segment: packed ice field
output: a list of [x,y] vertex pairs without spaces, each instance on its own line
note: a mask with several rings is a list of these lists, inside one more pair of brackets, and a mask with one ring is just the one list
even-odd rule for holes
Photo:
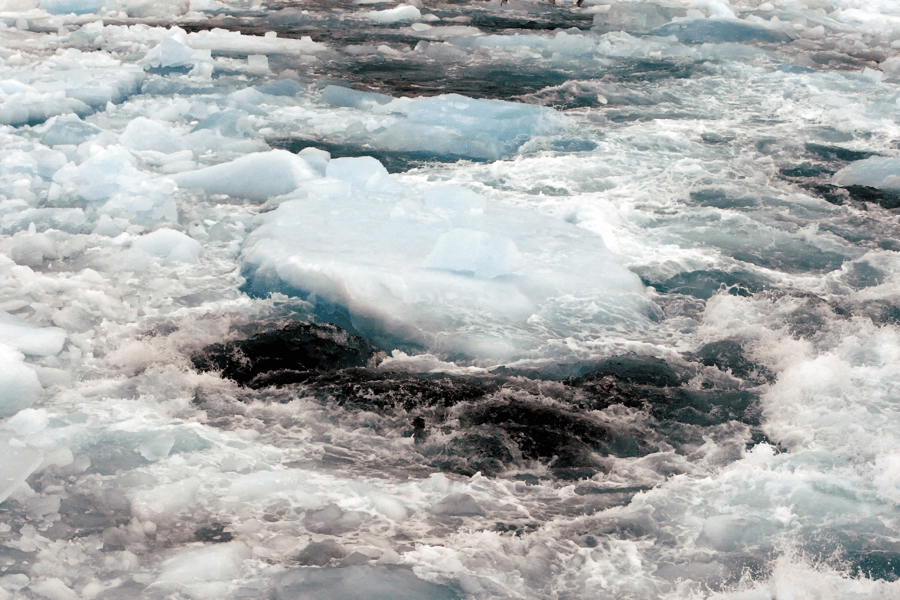
[[432,1],[0,0],[0,600],[306,598],[787,600],[899,598],[900,592],[900,6],[895,0],[588,0]]

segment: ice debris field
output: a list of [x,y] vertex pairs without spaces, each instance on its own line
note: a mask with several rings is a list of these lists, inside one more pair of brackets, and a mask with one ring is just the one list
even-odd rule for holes
[[900,595],[900,4],[892,0],[489,0],[0,0],[0,600],[151,599],[624,599],[709,600],[894,599]]

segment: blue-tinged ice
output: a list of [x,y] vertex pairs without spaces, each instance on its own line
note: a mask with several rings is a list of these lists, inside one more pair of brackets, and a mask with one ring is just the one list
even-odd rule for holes
[[47,146],[68,145],[79,145],[102,131],[99,127],[82,121],[77,115],[70,114],[53,117],[47,121],[41,129],[40,141]]
[[431,97],[394,99],[381,94],[369,93],[329,85],[323,92],[322,100],[333,106],[356,108],[381,115],[389,115],[396,120],[384,127],[371,130],[361,128],[352,135],[358,141],[385,150],[426,153],[431,156],[457,157],[478,160],[496,160],[510,155],[531,137],[560,131],[567,124],[563,116],[551,109],[542,106],[487,99],[475,99],[456,94],[450,94]]
[[856,185],[888,190],[895,190],[900,191],[900,158],[886,157],[873,157],[854,162],[840,170],[833,175],[832,182],[840,186],[849,186]]
[[0,344],[5,344],[29,356],[49,356],[57,354],[61,351],[66,339],[66,331],[57,327],[37,327],[16,316],[10,315],[4,311],[0,311]]
[[[342,319],[339,323],[380,339],[394,339],[444,352],[457,352],[490,360],[515,356],[541,346],[554,336],[581,335],[586,325],[644,319],[649,304],[638,276],[626,269],[595,234],[535,212],[496,204],[470,190],[453,186],[411,187],[390,176],[374,158],[333,159],[326,168],[327,177],[306,181],[275,210],[259,216],[256,228],[246,240],[241,261],[249,292],[259,296],[278,291],[307,298],[325,320]],[[584,298],[585,314],[563,308],[569,298]]]
[[646,33],[655,28],[660,27],[668,23],[682,12],[675,8],[647,2],[619,2],[611,5],[608,11],[595,14],[593,18],[593,25],[600,28],[621,30],[633,33]]
[[365,92],[344,87],[332,85],[328,85],[323,89],[321,98],[323,102],[335,107],[350,107],[364,110],[372,108],[378,105],[383,105],[393,101],[392,97],[384,94]]
[[114,217],[124,218],[132,222],[144,225],[152,225],[160,222],[177,220],[177,208],[172,195],[175,187],[170,180],[160,178],[138,168],[137,160],[126,148],[116,145],[106,147],[94,146],[89,149],[89,157],[80,164],[68,163],[54,174],[47,198],[50,205],[59,207],[81,204],[91,210]]
[[134,241],[133,247],[146,252],[160,259],[165,263],[184,262],[192,263],[197,262],[202,249],[199,243],[183,233],[167,228],[161,228],[149,234],[142,236]]
[[783,33],[760,26],[735,20],[715,19],[693,19],[682,21],[672,22],[652,30],[650,34],[660,36],[669,36],[674,35],[680,41],[686,43],[715,43],[732,42],[765,41],[780,42],[789,41],[789,37]]
[[181,188],[200,189],[209,194],[221,194],[253,200],[263,201],[271,197],[286,194],[296,189],[300,183],[315,176],[315,172],[303,158],[283,150],[273,150],[244,156],[233,161],[177,174],[171,177]]
[[104,7],[104,0],[40,0],[38,6],[44,10],[52,14],[89,14],[97,12]]
[[[9,417],[30,406],[39,399],[43,391],[36,372],[25,363],[23,353],[11,345],[0,342],[0,390],[0,419]],[[8,461],[6,453],[0,448],[0,454],[3,458],[0,462],[0,502],[4,498],[3,489],[4,465]],[[0,439],[0,445],[4,444]]]
[[[43,452],[36,448],[29,447],[8,438],[0,438],[0,454],[3,458],[0,462],[0,503],[7,499],[41,464],[43,460]],[[0,385],[0,416],[7,416],[2,413],[4,405],[3,403],[4,397],[8,395],[5,386]],[[6,375],[0,375],[0,380],[5,379]]]

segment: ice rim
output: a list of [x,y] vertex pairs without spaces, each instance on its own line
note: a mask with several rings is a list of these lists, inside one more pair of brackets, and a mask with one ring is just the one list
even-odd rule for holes
[[234,2],[214,0],[0,0],[0,591],[6,598],[648,598],[895,597],[900,595],[896,518],[900,494],[897,387],[900,344],[898,135],[900,12],[892,0],[573,2]]

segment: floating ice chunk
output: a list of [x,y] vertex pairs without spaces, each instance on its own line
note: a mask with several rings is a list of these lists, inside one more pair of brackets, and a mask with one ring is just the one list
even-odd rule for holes
[[665,36],[675,35],[681,42],[690,43],[710,43],[760,41],[785,42],[790,39],[786,34],[764,27],[736,20],[714,19],[696,19],[670,23],[648,32],[652,35]]
[[255,86],[255,89],[261,93],[274,96],[295,96],[303,91],[305,87],[293,79],[278,79],[261,85]]
[[[565,124],[563,117],[551,109],[541,106],[487,99],[474,99],[455,94],[424,98],[408,98],[392,99],[388,96],[363,92],[335,86],[327,86],[323,92],[322,100],[334,106],[351,107],[381,113],[387,113],[396,118],[395,122],[371,135],[362,127],[357,133],[360,140],[386,150],[427,153],[433,155],[489,160],[496,160],[513,152],[531,136],[559,131]],[[576,46],[582,44],[581,36],[572,35],[560,41],[560,48],[568,47],[570,41]]]
[[418,578],[410,568],[390,565],[375,566],[371,565],[359,565],[350,567],[328,568],[305,567],[284,572],[275,577],[275,600],[319,600],[325,598],[332,600],[438,600],[458,600],[463,597],[450,587],[427,582]]
[[134,241],[133,247],[163,259],[164,263],[183,262],[197,262],[202,249],[200,243],[185,234],[168,228],[162,228],[139,238]]
[[349,157],[329,161],[326,166],[326,176],[350,183],[363,189],[372,190],[389,186],[394,183],[387,170],[377,159],[370,157]]
[[[529,332],[534,319],[553,318],[554,335],[581,335],[587,323],[612,323],[622,319],[644,319],[649,306],[639,279],[619,263],[598,237],[572,225],[537,213],[493,204],[469,190],[456,187],[406,188],[385,174],[370,175],[365,169],[341,170],[351,159],[336,159],[328,164],[328,178],[340,178],[352,186],[326,194],[327,178],[306,199],[285,201],[276,209],[259,217],[257,229],[246,238],[241,265],[250,293],[262,295],[277,291],[310,299],[323,319],[374,337],[377,344],[388,345],[402,339],[405,343],[488,358],[508,357],[546,342],[548,333]],[[567,297],[590,298],[581,304],[592,307],[582,322],[571,313],[559,317],[541,316]],[[371,187],[377,176],[394,184]]]
[[61,579],[54,577],[42,579],[32,583],[28,589],[49,600],[79,600],[81,596],[65,584]]
[[835,173],[832,178],[833,183],[840,186],[848,186],[857,185],[889,190],[900,190],[900,158],[882,157],[873,157],[854,162]]
[[334,85],[327,85],[323,91],[321,97],[322,101],[336,107],[351,107],[365,110],[370,109],[378,105],[383,105],[393,101],[392,97],[384,94],[364,92]]
[[597,13],[593,18],[593,25],[609,29],[618,29],[633,33],[646,33],[671,21],[679,13],[677,9],[652,3],[620,2],[611,5],[608,11],[604,13]]
[[519,266],[520,256],[514,243],[510,239],[493,236],[485,232],[466,229],[453,229],[439,237],[434,248],[425,261],[425,267],[433,269],[443,269],[465,274],[470,274],[479,279],[489,279],[500,276],[513,274]]
[[251,131],[251,126],[248,118],[248,114],[245,110],[235,109],[226,109],[214,113],[201,121],[192,129],[192,133],[206,129],[216,131],[225,136],[244,136]]
[[51,187],[48,193],[48,200],[54,204],[82,201],[91,204],[93,209],[101,209],[112,217],[122,217],[148,226],[163,221],[173,221],[177,219],[177,209],[172,194],[175,185],[169,180],[157,178],[137,168],[135,159],[130,152],[121,146],[114,145],[103,148],[98,146],[91,147],[91,156],[79,165],[69,163],[54,174]]
[[368,11],[361,13],[361,16],[378,23],[394,23],[402,21],[413,21],[422,17],[421,12],[415,6],[407,5],[401,5],[394,8],[380,11]]
[[193,505],[201,484],[199,479],[189,478],[184,480],[133,493],[130,497],[132,513],[143,521],[164,522],[169,521],[188,508]]
[[62,349],[66,339],[66,331],[56,327],[36,327],[19,318],[0,311],[0,344],[5,344],[27,355],[34,356],[51,356],[59,353]]
[[305,508],[319,508],[322,504],[322,500],[316,496],[302,491],[302,486],[309,477],[308,473],[300,470],[292,469],[293,470],[264,471],[241,476],[234,480],[228,492],[228,497],[244,502],[252,501],[264,498],[272,494],[283,492],[290,492],[293,499],[298,499]]
[[35,409],[27,408],[20,411],[15,415],[4,422],[1,428],[19,435],[30,435],[45,430],[49,424],[50,418],[49,413],[43,409]]
[[146,67],[163,69],[181,67],[192,67],[199,62],[208,62],[212,61],[210,50],[206,49],[196,50],[171,37],[166,37],[156,46],[150,50],[140,63]]
[[104,0],[40,0],[38,6],[42,9],[52,14],[89,14],[97,12],[104,7]]
[[190,8],[190,0],[127,0],[121,3],[124,4],[124,10],[129,17],[159,17],[168,18],[175,17],[186,14]]
[[160,433],[139,445],[138,450],[141,455],[149,461],[154,462],[158,461],[168,456],[174,445],[176,440],[174,435],[170,433]]
[[235,541],[192,550],[183,551],[162,563],[162,571],[157,581],[161,583],[174,584],[190,584],[196,582],[205,582],[221,580],[233,580],[240,576],[244,561],[251,558],[252,554],[249,548],[241,542]]
[[194,49],[204,49],[219,53],[264,54],[285,54],[298,55],[313,54],[324,51],[329,48],[324,44],[313,41],[310,36],[303,36],[299,39],[291,38],[265,37],[250,35],[244,35],[237,31],[229,31],[217,28],[212,30],[202,31],[192,33],[187,36],[187,44]]
[[9,417],[30,406],[39,398],[43,390],[36,373],[24,363],[24,357],[19,351],[8,345],[0,343],[0,363],[3,367],[0,373],[0,418]]
[[315,172],[304,159],[284,150],[274,150],[269,152],[255,153],[242,157],[230,162],[193,171],[180,173],[171,177],[181,188],[198,188],[209,194],[222,194],[259,201],[263,201],[271,197],[286,194],[296,189],[301,182],[316,177]]
[[[43,452],[38,449],[26,446],[9,438],[0,438],[0,454],[3,458],[0,462],[0,502],[5,501],[13,491],[27,479],[41,464],[43,460]],[[0,398],[4,395],[5,385],[0,384]],[[2,399],[0,399],[0,411],[2,409]],[[5,375],[0,375],[1,380]],[[2,353],[2,347],[0,347],[0,353]]]
[[884,74],[885,81],[892,82],[900,81],[900,56],[893,56],[883,61],[880,65],[881,69]]
[[94,125],[86,123],[76,115],[61,115],[49,119],[43,129],[40,139],[42,143],[48,146],[65,145],[79,145],[103,131]]
[[572,33],[559,30],[547,46],[548,50],[555,53],[564,55],[579,56],[590,54],[593,50],[595,46],[594,38],[590,36],[578,33]]
[[180,151],[185,147],[181,137],[171,131],[161,123],[144,117],[138,117],[131,121],[119,137],[122,146],[141,151],[148,150],[165,153],[170,153]]
[[496,160],[513,152],[531,136],[557,131],[565,125],[562,117],[552,110],[539,106],[495,100],[475,99],[455,94],[434,97],[396,100],[384,106],[382,110],[406,115],[406,120],[400,120],[374,136],[371,143],[378,147],[394,151],[426,152],[432,154],[486,160]]

